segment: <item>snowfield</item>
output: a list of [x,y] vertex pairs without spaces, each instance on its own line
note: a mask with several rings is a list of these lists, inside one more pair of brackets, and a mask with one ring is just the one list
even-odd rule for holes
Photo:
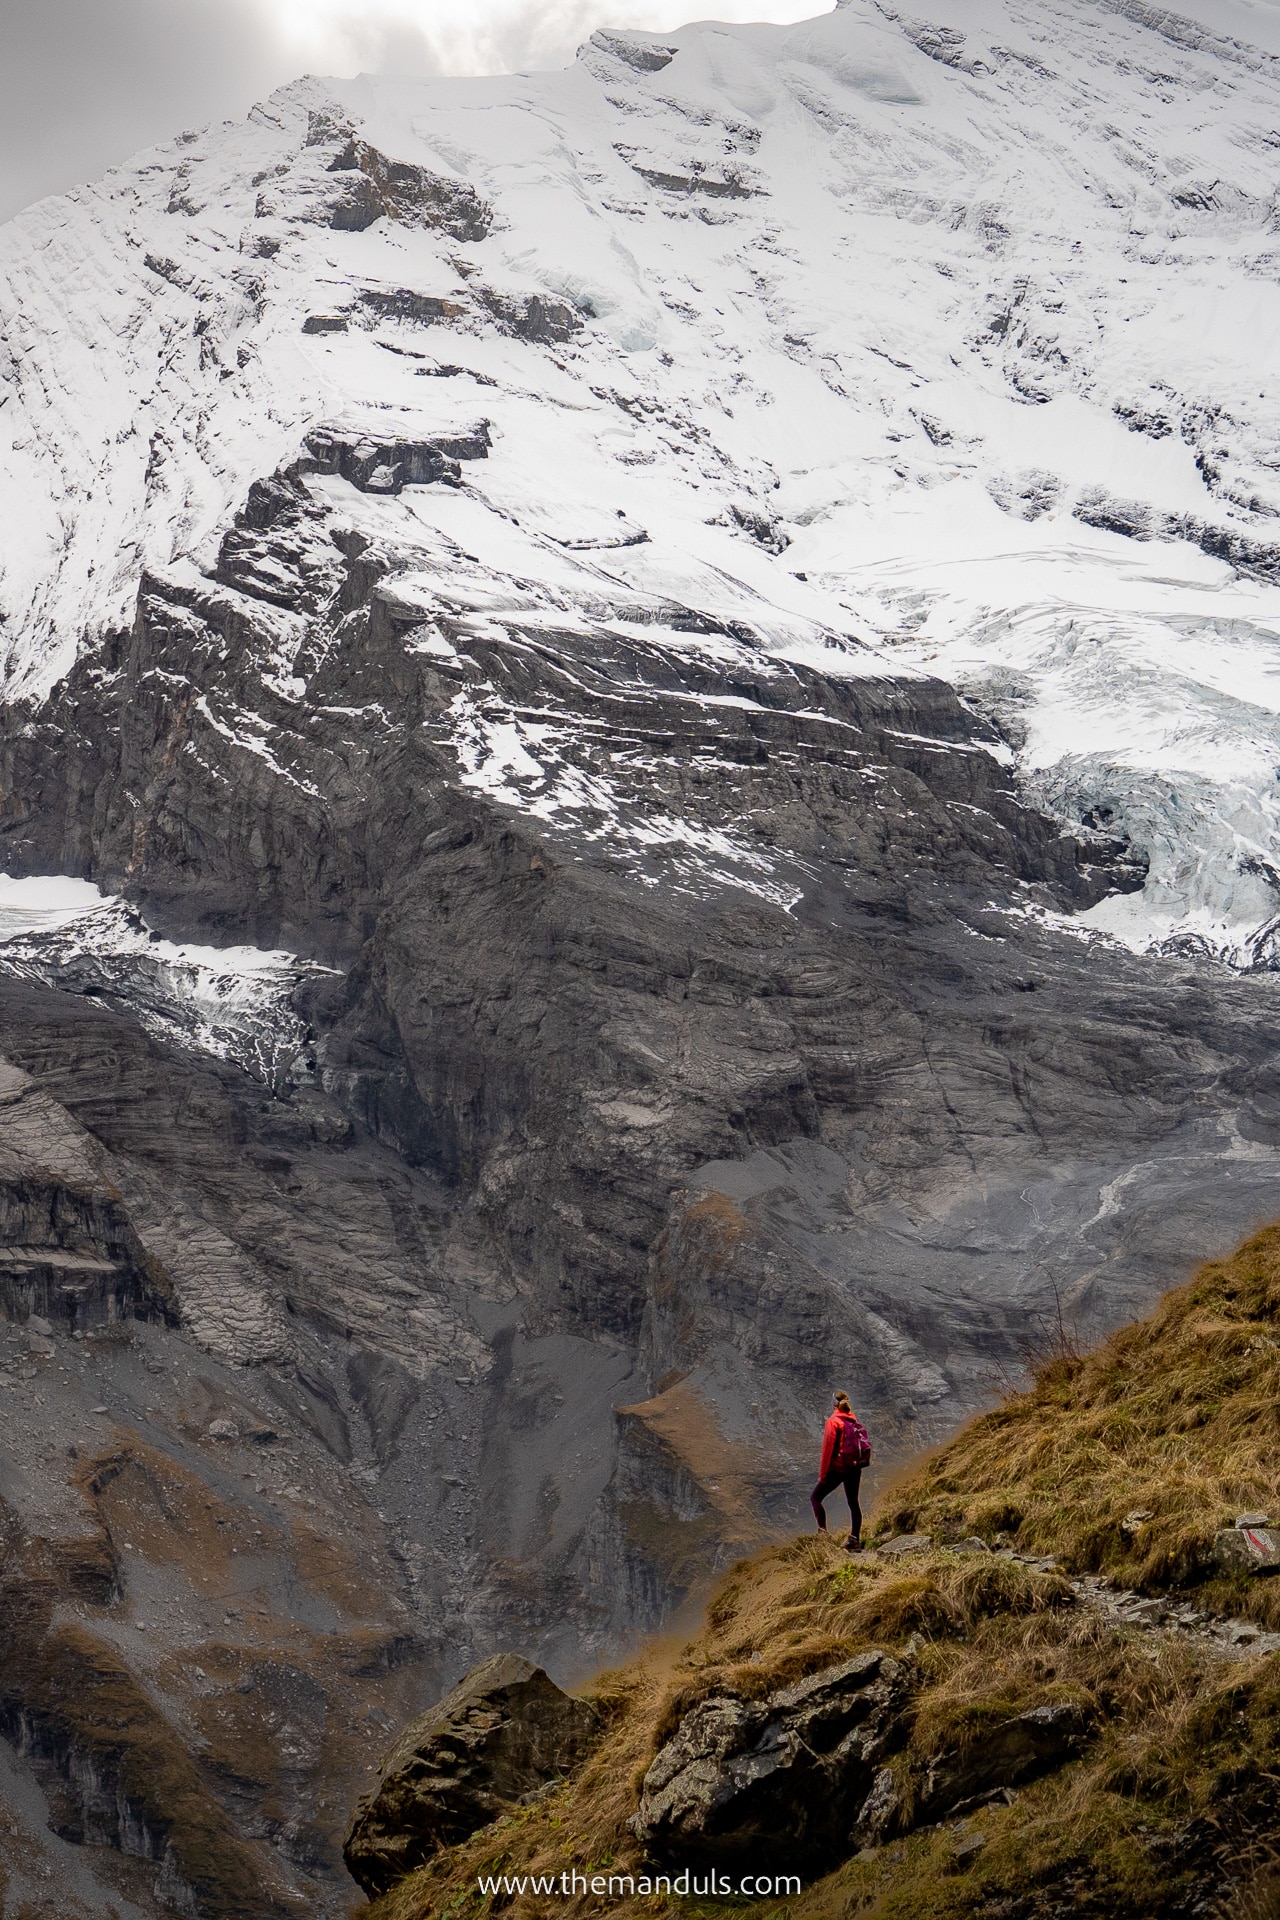
[[[1082,924],[1131,946],[1207,953],[1241,969],[1280,963],[1280,388],[1280,42],[1275,8],[1224,1],[1171,12],[1131,0],[930,0],[928,20],[875,0],[852,0],[797,27],[695,25],[669,35],[599,31],[568,71],[479,80],[299,80],[238,123],[189,134],[11,222],[0,239],[0,643],[7,700],[39,704],[80,655],[130,627],[143,568],[206,577],[252,481],[301,458],[312,497],[420,556],[395,593],[510,630],[600,622],[671,648],[738,647],[835,671],[942,675],[1001,725],[1028,794],[1068,823],[1123,836],[1151,863],[1146,889],[1090,908]],[[458,697],[459,778],[547,821],[595,819],[594,833],[678,845],[690,884],[737,884],[787,905],[796,881],[741,842],[661,813],[627,826],[611,793],[558,762],[555,716],[524,716]],[[457,484],[401,469],[398,447],[455,445]],[[279,688],[289,690],[306,622],[281,596]],[[691,608],[730,640],[676,631],[674,607]],[[328,454],[336,434],[360,469],[358,496]],[[271,753],[246,722],[239,743]]]

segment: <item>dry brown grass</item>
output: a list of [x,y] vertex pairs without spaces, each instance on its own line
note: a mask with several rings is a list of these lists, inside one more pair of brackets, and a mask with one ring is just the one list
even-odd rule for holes
[[[889,1492],[880,1506],[879,1532],[918,1529],[943,1540],[1006,1533],[1030,1553],[1054,1553],[1073,1571],[1097,1571],[1141,1590],[1160,1591],[1204,1579],[1214,1533],[1245,1509],[1267,1511],[1280,1520],[1280,1228],[1268,1228],[1227,1260],[1209,1263],[1189,1285],[1170,1294],[1149,1320],[1127,1327],[1083,1360],[1059,1359],[1043,1367],[1033,1387],[969,1426]],[[1221,1583],[1211,1597],[1226,1610],[1248,1610],[1263,1623],[1280,1625],[1280,1584]],[[1145,1510],[1152,1516],[1126,1531],[1126,1519]]]
[[[1093,1355],[1050,1363],[1033,1384],[922,1463],[886,1497],[877,1530],[931,1532],[937,1545],[906,1564],[850,1559],[826,1536],[802,1538],[735,1566],[710,1605],[705,1628],[673,1656],[642,1658],[596,1683],[608,1729],[585,1768],[548,1800],[493,1824],[360,1913],[372,1920],[535,1920],[606,1910],[597,1898],[481,1897],[477,1875],[640,1870],[639,1850],[627,1824],[652,1755],[692,1704],[717,1689],[754,1697],[874,1644],[914,1659],[919,1680],[910,1739],[892,1762],[907,1808],[917,1800],[930,1760],[960,1754],[1011,1714],[1063,1698],[1079,1703],[1095,1732],[1082,1758],[964,1823],[984,1844],[962,1859],[953,1821],[912,1832],[845,1865],[781,1907],[756,1902],[753,1912],[779,1920],[1046,1920],[1166,1920],[1185,1911],[1273,1920],[1280,1833],[1275,1791],[1280,1733],[1280,1660],[1224,1661],[1192,1637],[1127,1629],[1079,1604],[1065,1575],[997,1555],[957,1555],[945,1543],[973,1533],[1014,1535],[1017,1546],[1148,1589],[1197,1582],[1200,1602],[1280,1621],[1280,1584],[1204,1579],[1212,1532],[1244,1507],[1280,1510],[1280,1229],[1271,1229],[1167,1298],[1150,1320],[1118,1335]],[[661,1913],[711,1914],[715,1903],[662,1896],[609,1901],[617,1920]],[[1154,1515],[1130,1534],[1122,1523],[1139,1507]]]
[[[986,1842],[977,1858],[957,1871],[954,1823],[914,1832],[814,1884],[784,1909],[757,1903],[760,1919],[821,1920],[865,1913],[877,1920],[952,1920],[998,1912],[1038,1920],[1049,1890],[1078,1883],[1080,1915],[1103,1920],[1166,1920],[1227,1838],[1238,1852],[1262,1832],[1280,1724],[1280,1686],[1269,1660],[1227,1666],[1194,1642],[1123,1629],[1081,1606],[1061,1577],[1006,1560],[932,1552],[912,1574],[868,1561],[851,1563],[829,1540],[810,1536],[736,1567],[712,1604],[707,1626],[672,1658],[642,1660],[601,1678],[593,1692],[607,1715],[607,1732],[581,1773],[547,1801],[503,1819],[446,1853],[362,1914],[368,1920],[536,1920],[604,1911],[596,1898],[481,1897],[477,1876],[641,1871],[639,1849],[627,1825],[652,1754],[690,1705],[716,1689],[758,1695],[873,1643],[913,1652],[921,1680],[914,1729],[892,1766],[910,1808],[932,1758],[962,1752],[1010,1714],[1067,1698],[1083,1706],[1098,1731],[1083,1759],[965,1823]],[[638,1896],[607,1903],[618,1920],[669,1912],[710,1913],[714,1903]],[[1214,1824],[1226,1807],[1235,1823],[1229,1835]]]

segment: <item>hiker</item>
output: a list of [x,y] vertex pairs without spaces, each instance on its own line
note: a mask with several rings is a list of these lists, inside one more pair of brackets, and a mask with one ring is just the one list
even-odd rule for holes
[[834,1409],[824,1428],[819,1480],[811,1495],[811,1504],[819,1531],[826,1531],[827,1524],[823,1501],[836,1487],[843,1483],[850,1511],[851,1531],[845,1545],[847,1551],[860,1552],[862,1515],[859,1503],[860,1472],[871,1460],[871,1448],[867,1432],[853,1413],[846,1393],[838,1390],[834,1396]]

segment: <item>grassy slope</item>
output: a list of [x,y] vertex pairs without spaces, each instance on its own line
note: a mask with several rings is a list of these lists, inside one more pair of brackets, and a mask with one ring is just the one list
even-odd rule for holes
[[[914,1651],[921,1681],[912,1739],[893,1764],[908,1806],[932,1757],[956,1753],[1010,1713],[1067,1696],[1082,1702],[1097,1730],[1084,1758],[968,1821],[909,1834],[841,1868],[784,1905],[790,1920],[869,1914],[882,1920],[1049,1919],[1055,1915],[1171,1920],[1184,1913],[1280,1916],[1269,1865],[1280,1837],[1280,1658],[1225,1663],[1192,1639],[1119,1627],[1077,1605],[1064,1578],[999,1557],[955,1555],[945,1544],[968,1534],[1009,1535],[1020,1550],[1057,1555],[1066,1571],[1097,1571],[1148,1591],[1195,1585],[1197,1603],[1280,1625],[1280,1583],[1210,1578],[1206,1555],[1214,1531],[1245,1507],[1280,1513],[1280,1229],[1270,1229],[1166,1299],[1154,1315],[1081,1360],[1063,1356],[1044,1367],[1032,1389],[978,1420],[896,1486],[882,1503],[877,1532],[927,1531],[938,1544],[908,1563],[850,1562],[828,1539],[803,1538],[738,1566],[712,1602],[705,1629],[677,1653],[648,1655],[596,1683],[610,1732],[580,1774],[548,1800],[484,1830],[367,1910],[365,1920],[477,1920],[497,1907],[473,1891],[477,1873],[630,1867],[639,1857],[626,1824],[648,1761],[688,1704],[715,1688],[758,1694],[872,1644]],[[502,1908],[514,1920],[602,1908],[600,1902],[519,1897]],[[615,1915],[710,1911],[709,1903],[635,1899],[609,1903]],[[963,1856],[956,1848],[978,1835],[982,1848]]]
[[[1075,1571],[1097,1571],[1153,1593],[1201,1577],[1212,1535],[1243,1510],[1260,1510],[1280,1520],[1280,1227],[1258,1234],[1228,1260],[1209,1263],[1189,1285],[1168,1295],[1151,1318],[1122,1330],[1095,1353],[1080,1360],[1060,1358],[1042,1369],[1033,1390],[974,1422],[883,1501],[882,1524],[895,1531],[918,1527],[942,1538],[1009,1531],[1027,1551],[1058,1554]],[[1280,1583],[1264,1583],[1244,1590],[1225,1582],[1203,1599],[1280,1627]],[[1152,1517],[1130,1534],[1123,1527],[1127,1516],[1146,1511]]]

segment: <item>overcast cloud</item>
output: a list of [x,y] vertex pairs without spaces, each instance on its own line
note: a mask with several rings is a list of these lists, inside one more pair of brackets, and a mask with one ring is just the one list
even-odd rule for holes
[[95,177],[144,146],[212,120],[242,116],[257,99],[305,71],[348,75],[360,71],[484,73],[563,65],[590,31],[605,23],[668,30],[691,16],[788,21],[831,10],[827,0],[649,0],[0,0],[0,221],[34,200]]

